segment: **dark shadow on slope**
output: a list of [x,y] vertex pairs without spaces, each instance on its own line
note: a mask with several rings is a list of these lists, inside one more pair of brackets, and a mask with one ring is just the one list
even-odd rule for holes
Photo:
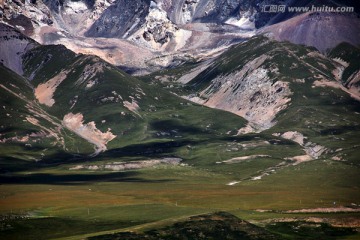
[[250,134],[248,135],[231,136],[222,137],[221,140],[224,141],[229,141],[233,142],[234,141],[238,142],[247,141],[255,140],[259,138],[264,138],[259,136],[260,135],[254,135],[256,134],[250,135]]
[[297,146],[298,144],[293,141],[281,138],[282,137],[276,137],[271,135],[267,135],[263,133],[259,134],[252,134],[236,136],[230,136],[221,138],[222,141],[231,142],[244,142],[255,141],[253,142],[260,141],[266,141],[270,143],[272,145],[282,145],[293,146]]
[[[184,139],[171,140],[145,143],[134,144],[119,148],[111,149],[105,152],[101,153],[97,157],[92,157],[88,155],[75,155],[61,151],[44,157],[39,161],[22,160],[15,157],[3,156],[0,155],[0,174],[14,173],[24,171],[40,170],[45,168],[56,167],[69,164],[79,164],[88,163],[91,161],[99,161],[104,160],[108,161],[112,159],[120,160],[122,158],[135,158],[141,160],[152,158],[178,157],[176,153],[178,149],[189,145],[194,146],[220,142],[244,142],[265,140],[274,145],[297,145],[293,141],[287,140],[265,135],[253,134],[248,135],[234,136],[224,136],[216,138],[202,139],[193,140],[188,138]],[[17,145],[22,148],[21,152],[24,153],[26,152],[30,154],[29,149],[22,144]],[[31,153],[39,155],[39,150]]]
[[0,176],[0,184],[41,184],[64,185],[79,185],[92,183],[105,182],[125,182],[148,183],[154,183],[169,182],[174,180],[169,179],[157,180],[147,180],[135,176],[139,175],[135,172],[131,171],[132,172],[120,172],[101,174],[69,174],[65,175],[43,174],[14,175],[4,175]]
[[[0,156],[0,174],[13,173],[23,171],[28,171],[52,167],[57,167],[66,164],[79,164],[86,163],[90,161],[100,161],[103,159],[109,160],[110,159],[117,159],[125,157],[137,157],[146,159],[150,157],[157,158],[173,156],[177,148],[185,146],[190,144],[195,145],[199,143],[199,141],[182,140],[173,141],[175,140],[168,140],[170,141],[135,144],[120,148],[112,149],[102,153],[95,157],[92,157],[88,155],[75,155],[62,151],[43,157],[38,161],[29,161],[10,156]],[[24,153],[30,149],[21,144],[17,146],[22,148],[21,152]],[[35,152],[31,153],[40,156],[39,152]]]
[[29,169],[32,169],[33,162],[29,162],[24,160],[18,159],[14,157],[5,157],[7,158],[0,157],[0,174],[4,174],[10,172],[14,172],[21,171]]
[[201,134],[206,133],[203,129],[189,125],[184,125],[174,120],[163,120],[161,121],[155,121],[150,124],[150,127],[156,131],[176,131],[183,134],[185,133],[196,134]]
[[145,70],[141,68],[131,67],[123,65],[118,65],[117,68],[125,72],[130,75],[134,74],[138,72],[142,72],[140,71]]
[[354,131],[360,131],[360,126],[335,126],[337,127],[328,128],[321,130],[320,129],[320,134],[323,135],[338,135],[349,132]]
[[103,153],[95,158],[100,158],[104,157],[109,158],[109,157],[113,158],[126,157],[138,156],[151,157],[161,157],[173,154],[177,148],[182,147],[188,145],[196,145],[199,141],[184,140],[180,140],[176,141],[157,142],[147,143],[130,145],[122,148],[113,149]]

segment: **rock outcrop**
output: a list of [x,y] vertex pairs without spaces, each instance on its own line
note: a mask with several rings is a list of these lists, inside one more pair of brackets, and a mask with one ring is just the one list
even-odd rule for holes
[[104,11],[99,18],[94,23],[85,34],[85,36],[92,37],[110,37],[125,38],[135,32],[145,21],[145,19],[149,12],[150,2],[149,0],[138,0],[134,1],[118,0]]

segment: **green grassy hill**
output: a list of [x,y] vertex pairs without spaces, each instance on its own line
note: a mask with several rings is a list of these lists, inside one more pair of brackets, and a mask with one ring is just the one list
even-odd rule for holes
[[[32,85],[24,78],[19,76],[3,66],[0,66],[0,70],[2,78],[0,92],[1,90],[1,138],[2,142],[1,153],[2,164],[8,164],[12,166],[16,169],[22,166],[21,161],[25,161],[24,163],[28,164],[40,161],[47,158],[45,156],[55,156],[59,154],[59,158],[68,158],[72,156],[65,153],[77,153],[73,143],[78,143],[78,147],[83,146],[84,153],[91,153],[91,146],[80,138],[62,127],[61,120],[47,112],[34,98]],[[60,157],[61,153],[64,156]]]
[[[61,46],[38,46],[26,52],[23,58],[24,77],[0,65],[0,112],[1,116],[0,183],[0,239],[18,239],[25,235],[29,239],[155,239],[160,236],[166,239],[235,239],[240,236],[258,240],[265,234],[276,239],[313,239],[314,234],[321,239],[343,239],[357,236],[359,213],[359,145],[360,103],[347,93],[334,73],[340,67],[336,61],[320,54],[314,49],[283,42],[277,42],[261,36],[235,46],[210,62],[197,74],[181,83],[177,80],[205,63],[190,63],[176,69],[168,69],[139,79],[129,75],[96,57],[76,54]],[[220,231],[210,231],[209,226]],[[356,60],[342,59],[349,62]]]

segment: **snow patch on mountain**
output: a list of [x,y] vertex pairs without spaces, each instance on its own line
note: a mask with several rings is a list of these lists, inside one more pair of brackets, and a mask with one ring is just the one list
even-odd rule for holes
[[238,27],[245,30],[255,30],[255,23],[253,20],[252,22],[250,17],[243,16],[239,18],[240,19],[233,17],[230,18],[224,23]]
[[182,8],[181,17],[181,22],[183,23],[187,23],[191,21],[196,8],[199,2],[199,0],[186,0]]
[[65,9],[64,13],[69,13],[73,14],[76,13],[80,13],[88,9],[85,3],[81,1],[67,1],[66,3],[65,1],[64,8]]

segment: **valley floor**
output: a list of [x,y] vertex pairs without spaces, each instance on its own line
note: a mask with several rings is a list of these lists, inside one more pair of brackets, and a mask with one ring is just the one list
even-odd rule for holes
[[[244,173],[257,167],[255,161],[267,162],[263,158],[231,165],[234,171],[219,171],[221,165],[215,165],[210,168],[189,165],[160,165],[145,169],[116,172],[110,171],[69,170],[71,165],[54,168],[3,175],[1,179],[0,192],[0,208],[1,216],[0,239],[17,239],[21,236],[25,236],[29,239],[79,239],[129,231],[140,233],[148,230],[159,229],[187,220],[192,216],[224,211],[257,225],[275,236],[280,236],[285,239],[312,239],[314,229],[318,229],[320,236],[326,239],[356,239],[356,231],[360,226],[360,212],[356,200],[360,198],[359,191],[359,184],[352,181],[358,177],[357,169],[338,161],[326,160],[313,161],[278,170],[277,172],[259,180],[241,180],[241,174],[234,173],[241,169]],[[237,180],[237,184],[229,186],[229,182]],[[314,209],[305,211],[301,209]],[[114,237],[105,239],[118,239]]]

